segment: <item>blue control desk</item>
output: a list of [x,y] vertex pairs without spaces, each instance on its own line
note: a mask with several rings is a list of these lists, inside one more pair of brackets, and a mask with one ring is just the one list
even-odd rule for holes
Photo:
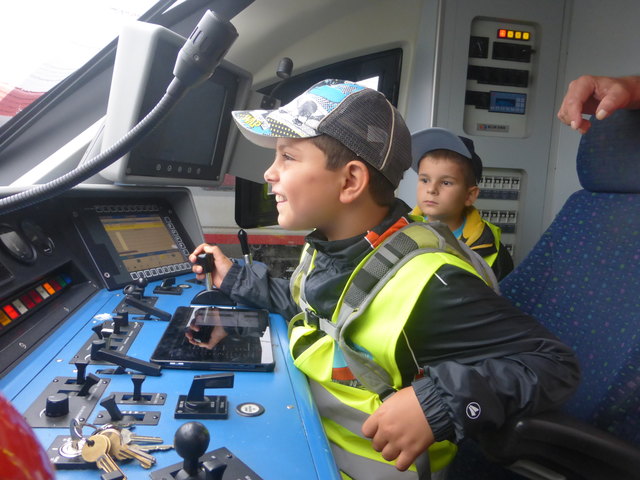
[[[235,372],[235,386],[230,389],[207,389],[206,395],[227,395],[229,418],[221,420],[197,420],[207,427],[211,438],[207,452],[224,446],[264,480],[340,479],[305,378],[293,365],[287,348],[286,323],[280,316],[270,315],[274,347],[275,368],[273,372]],[[0,380],[0,389],[20,412],[24,414],[55,377],[76,377],[76,371],[72,359],[90,338],[97,338],[92,328],[101,322],[96,316],[114,311],[124,296],[121,290],[113,291],[99,289],[54,330],[52,334]],[[188,420],[173,418],[179,395],[188,394],[193,377],[218,372],[163,369],[160,376],[147,376],[142,385],[142,393],[163,393],[167,395],[165,405],[118,405],[121,410],[160,411],[161,415],[156,426],[135,426],[134,434],[160,436],[167,443],[172,443],[176,430]],[[130,315],[130,321],[140,321],[142,325],[126,355],[148,361],[168,323],[164,321],[150,319],[140,320],[140,316]],[[205,288],[194,281],[194,275],[189,273],[176,277],[176,283],[191,286],[180,295],[156,295],[151,293],[160,282],[152,282],[145,288],[145,295],[158,297],[155,307],[173,313],[178,306],[188,305],[195,294]],[[145,470],[135,461],[119,464],[129,479],[149,478],[151,472],[183,461],[174,450],[153,453],[158,462],[151,470]],[[109,383],[103,393],[102,398],[114,392],[132,392],[133,386],[130,374],[99,374],[99,378],[109,378]],[[63,480],[100,478],[101,472],[95,469],[58,469],[56,478]],[[69,428],[33,428],[44,449],[49,448],[57,437],[68,434]],[[256,402],[265,408],[264,414],[253,417],[240,416],[235,407],[243,402]],[[105,410],[98,402],[87,420],[93,424],[99,411]],[[86,374],[101,371],[107,366],[89,364]],[[60,302],[47,307],[65,310],[65,304]]]

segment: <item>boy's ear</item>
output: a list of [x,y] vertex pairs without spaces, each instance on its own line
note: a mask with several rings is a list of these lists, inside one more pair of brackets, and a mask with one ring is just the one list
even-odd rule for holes
[[480,192],[480,190],[478,186],[473,186],[468,188],[467,197],[465,201],[465,206],[470,206],[474,204],[478,197]]
[[342,187],[340,195],[340,201],[344,203],[349,203],[359,198],[366,189],[368,187],[370,178],[368,169],[362,161],[354,160],[347,163],[342,169],[344,175]]

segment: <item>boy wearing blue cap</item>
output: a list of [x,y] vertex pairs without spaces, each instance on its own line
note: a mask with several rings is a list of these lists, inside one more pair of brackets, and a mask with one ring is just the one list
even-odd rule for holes
[[[265,265],[258,262],[241,265],[230,261],[217,246],[200,244],[190,258],[193,263],[202,251],[214,255],[213,283],[240,304],[269,309],[289,320],[290,352],[297,367],[305,373],[343,479],[420,479],[439,478],[455,454],[457,441],[501,426],[507,418],[556,407],[576,389],[580,374],[573,352],[534,320],[514,307],[491,288],[495,278],[487,265],[439,223],[413,222],[408,205],[394,197],[394,190],[411,163],[410,134],[399,112],[377,91],[343,80],[326,80],[316,84],[285,106],[273,111],[240,111],[232,114],[242,133],[256,144],[275,149],[275,159],[264,175],[276,198],[279,224],[286,229],[314,229],[307,237],[299,265],[289,281],[271,277]],[[202,268],[194,264],[193,271],[202,279]]]
[[499,281],[513,270],[513,261],[509,252],[500,241],[501,229],[481,217],[477,209],[473,206],[479,194],[478,183],[482,175],[482,161],[475,151],[473,141],[465,137],[460,137],[446,129],[434,127],[412,134],[413,169],[418,173],[417,196],[418,203],[411,214],[423,216],[428,221],[436,220],[447,224],[456,237],[485,259],[492,268]]

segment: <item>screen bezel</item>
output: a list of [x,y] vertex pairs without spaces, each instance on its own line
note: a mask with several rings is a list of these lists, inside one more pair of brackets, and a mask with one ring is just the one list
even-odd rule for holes
[[[209,79],[189,90],[164,120],[157,127],[156,139],[168,125],[191,125],[185,130],[199,133],[211,129],[210,142],[197,149],[206,152],[204,160],[190,162],[180,154],[166,153],[176,151],[168,147],[159,161],[150,158],[145,154],[154,143],[154,133],[116,161],[99,172],[99,178],[121,185],[218,186],[224,181],[233,148],[238,132],[232,127],[231,110],[245,108],[250,92],[252,77],[250,73],[228,62],[223,60]],[[133,22],[123,28],[119,40],[100,149],[102,153],[122,139],[156,104],[164,94],[173,77],[173,69],[180,49],[186,41],[183,37],[164,27],[140,22]],[[188,105],[216,105],[217,119],[201,108],[203,122],[191,116]],[[172,147],[183,145],[190,149],[192,142],[183,128],[179,128],[179,133],[175,133]]]
[[[195,89],[187,93],[160,124],[135,147],[129,153],[126,174],[131,177],[170,178],[191,180],[204,178],[213,183],[219,183],[224,175],[223,161],[232,122],[231,113],[234,107],[238,91],[238,78],[231,71],[222,66],[217,68],[211,78]],[[142,100],[137,121],[142,120],[164,95],[166,87],[173,80],[172,67],[179,50],[176,46],[166,42],[162,42],[157,45],[154,61],[149,74],[149,81]],[[159,143],[169,144],[174,148],[173,152],[184,156],[179,159],[169,160],[160,156],[156,148]],[[197,118],[191,118],[193,111],[207,103],[213,104],[219,100],[214,112],[203,113]],[[180,146],[193,150],[194,143],[200,145],[198,157],[195,161],[187,157],[185,150],[179,150]],[[208,139],[203,138],[203,132],[210,127]],[[171,127],[177,123],[187,123],[187,125],[179,125],[175,131]]]
[[[159,198],[149,198],[134,203],[126,200],[119,201],[112,199],[92,199],[74,204],[73,216],[75,226],[99,274],[108,290],[113,290],[121,288],[135,281],[143,275],[149,282],[191,272],[191,265],[188,261],[188,255],[194,249],[194,245],[178,217],[167,201]],[[150,269],[141,275],[137,272],[130,271],[124,264],[119,253],[104,228],[101,218],[118,213],[143,214],[157,214],[163,222],[167,231],[171,235],[182,254],[184,260],[179,268],[160,268]]]

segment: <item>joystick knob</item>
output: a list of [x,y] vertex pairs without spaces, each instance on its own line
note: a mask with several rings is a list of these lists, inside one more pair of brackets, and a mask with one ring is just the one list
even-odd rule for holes
[[199,459],[206,451],[208,447],[210,439],[210,434],[206,427],[202,424],[198,422],[189,422],[182,425],[176,432],[174,438],[174,444],[176,452],[184,459],[183,468],[175,475],[176,480],[192,480],[204,478],[204,472],[200,467]]
[[64,393],[57,393],[48,396],[46,400],[45,415],[48,417],[59,417],[67,415],[69,412],[69,399],[68,394]]

